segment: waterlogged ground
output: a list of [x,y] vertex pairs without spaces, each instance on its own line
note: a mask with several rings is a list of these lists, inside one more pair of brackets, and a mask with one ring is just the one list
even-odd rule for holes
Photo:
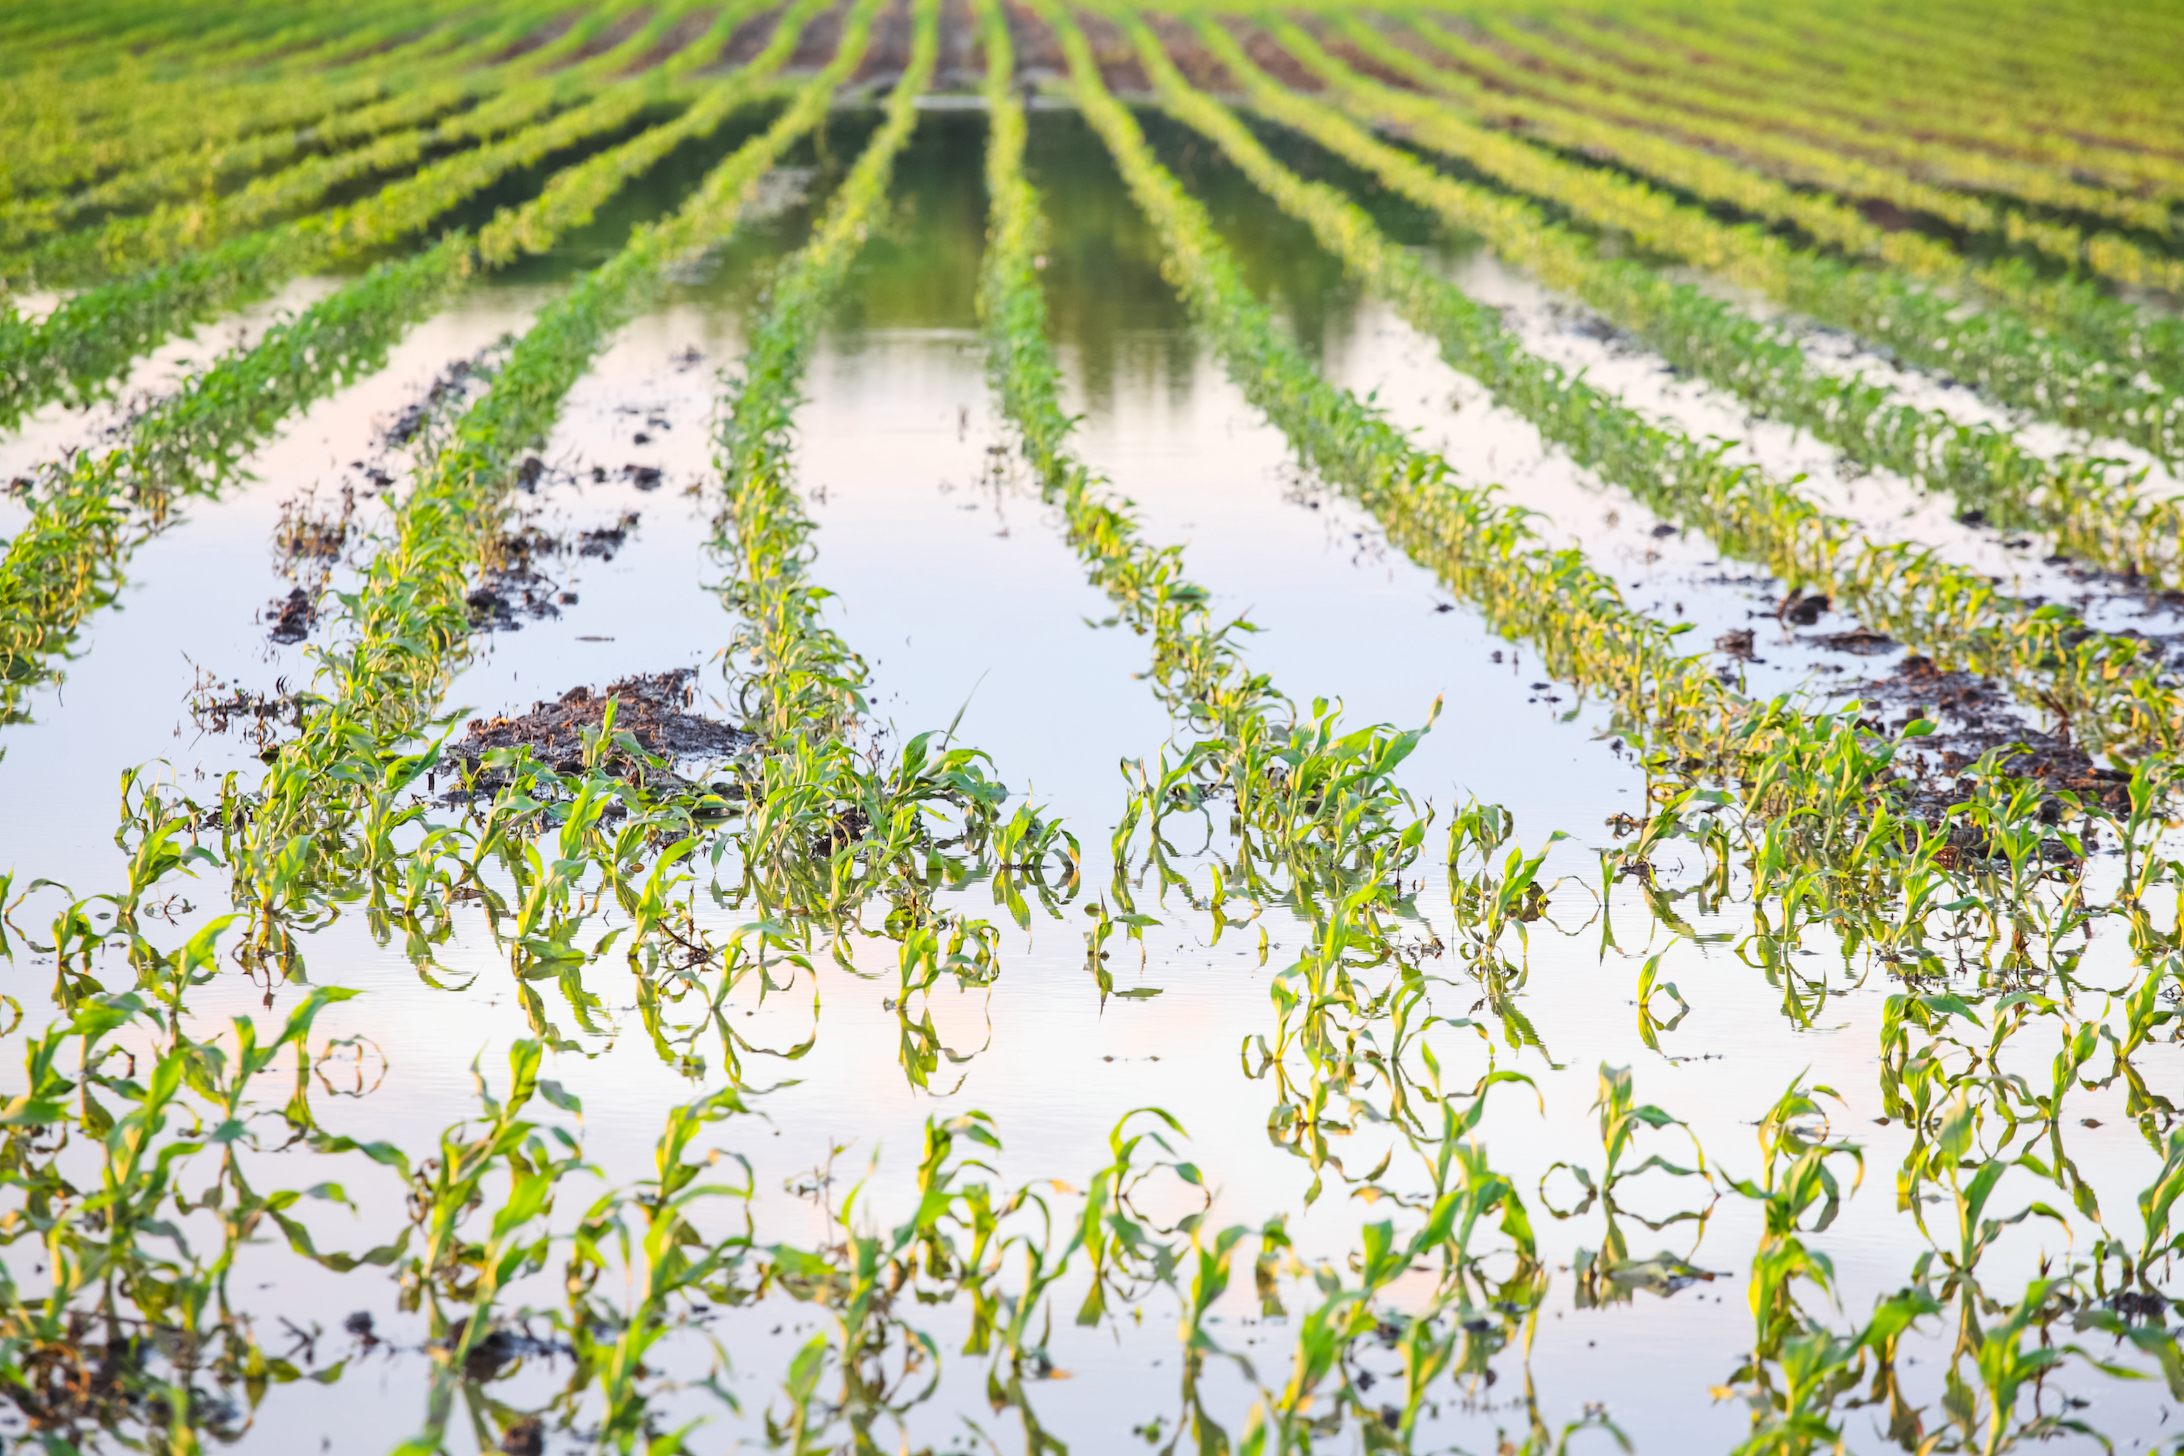
[[[1048,1180],[1056,1218],[1115,1160],[1110,1133],[1160,1131],[1201,1183],[1161,1168],[1133,1207],[1177,1243],[1182,1216],[1248,1228],[1224,1291],[1202,1282],[1207,1348],[1186,1359],[1176,1321],[1195,1266],[1072,1324],[1081,1272],[1061,1284],[1019,1396],[1051,1436],[1087,1453],[1240,1439],[1324,1299],[1314,1271],[1350,1284],[1391,1219],[1407,1241],[1432,1200],[1441,1116],[1426,1091],[1470,1092],[1492,1070],[1474,1133],[1528,1212],[1538,1271],[1521,1288],[1479,1289],[1456,1363],[1428,1386],[1414,1438],[1418,1450],[1516,1450],[1539,1430],[1575,1450],[1728,1451],[1749,1434],[1755,1259],[1769,1236],[1764,1120],[1794,1082],[1821,1111],[1794,1118],[1841,1193],[1803,1216],[1804,1245],[1831,1270],[1798,1295],[1810,1318],[1847,1333],[1961,1252],[1946,1177],[1914,1191],[1923,1229],[1897,1188],[1914,1136],[1883,1098],[1883,1012],[1902,968],[1821,923],[1785,941],[1691,838],[1652,850],[1647,873],[1611,873],[1648,779],[1606,709],[1532,667],[1368,517],[1301,472],[1188,329],[1155,248],[1089,132],[1069,112],[1034,112],[1031,163],[1055,226],[1046,267],[1078,446],[1226,614],[1249,617],[1248,660],[1300,705],[1338,700],[1350,726],[1432,724],[1397,780],[1435,814],[1406,878],[1407,953],[1424,995],[1363,1038],[1317,1053],[1282,1043],[1280,974],[1321,929],[1299,905],[1240,888],[1220,806],[1135,825],[1119,864],[1113,839],[1140,764],[1156,771],[1175,728],[1140,676],[1149,650],[1086,576],[1016,460],[987,391],[975,301],[984,123],[935,110],[899,167],[893,222],[871,241],[804,385],[800,478],[831,621],[872,666],[869,737],[882,752],[934,728],[1057,817],[1082,849],[1073,870],[1054,858],[1020,925],[985,879],[942,885],[936,902],[994,925],[997,973],[903,997],[896,945],[874,930],[806,963],[647,980],[613,946],[542,964],[498,943],[481,910],[459,907],[429,945],[360,904],[303,937],[290,964],[232,961],[189,993],[185,1025],[210,1038],[230,1016],[272,1026],[317,986],[361,993],[325,1009],[250,1091],[267,1118],[244,1161],[260,1187],[340,1186],[292,1207],[322,1252],[384,1246],[406,1225],[405,1186],[364,1154],[282,1147],[277,1110],[297,1096],[327,1132],[423,1155],[477,1107],[473,1065],[499,1093],[520,1039],[544,1039],[544,1075],[566,1090],[535,1119],[582,1138],[553,1225],[565,1236],[596,1192],[648,1177],[669,1110],[740,1078],[748,1111],[702,1129],[724,1195],[693,1214],[714,1235],[821,1250],[910,1216],[928,1121],[989,1115],[998,1146],[959,1144],[998,1188]],[[308,611],[353,583],[407,480],[404,420],[430,438],[476,385],[457,366],[489,363],[566,274],[675,192],[666,184],[531,273],[484,285],[418,329],[382,372],[312,410],[255,458],[256,481],[196,504],[134,557],[122,604],[93,622],[63,683],[0,739],[18,1044],[54,1021],[54,957],[34,949],[71,893],[120,884],[118,775],[209,800],[257,758],[338,644]],[[799,243],[870,120],[847,115],[797,156],[743,235],[636,322],[571,396],[510,526],[526,544],[480,604],[477,649],[448,699],[450,723],[519,712],[575,688],[693,668],[694,707],[733,721],[721,656],[732,626],[713,531],[711,425],[771,265]],[[1959,1339],[2008,1322],[2034,1280],[2093,1265],[2104,1237],[2136,1249],[2184,1054],[2159,1036],[2131,1053],[2139,1084],[2087,1062],[2051,1145],[2088,1193],[2074,1202],[2037,1166],[2011,1166],[1984,1212],[1999,1222],[1964,1282],[1900,1337],[1892,1388],[1829,1396],[1849,1450],[2172,1444],[2183,1415],[2154,1355],[2052,1311],[2026,1346],[2074,1346],[1994,1424]],[[1812,640],[1851,622],[1784,623],[1778,587],[1542,448],[1237,180],[1159,125],[1155,145],[1211,203],[1256,285],[1338,380],[1535,510],[1627,585],[1633,601],[1691,622],[1695,653],[1744,630],[1742,651],[1713,653],[1753,691],[1853,695],[1901,653],[1848,654]],[[199,1377],[235,1450],[267,1453],[390,1449],[423,1424],[438,1331],[382,1263],[336,1272],[263,1228],[227,1276],[224,1298],[270,1359],[261,1381]],[[792,1361],[833,1318],[785,1283],[692,1315],[643,1359],[691,1449],[792,1441]],[[1528,340],[1773,466],[1828,470],[1822,450],[1731,411],[1591,327],[1465,242],[1382,210],[1466,288],[1505,305]],[[1038,1440],[965,1345],[967,1299],[898,1309],[877,1445],[1025,1449]],[[489,1356],[473,1356],[455,1448],[589,1449],[582,1423],[524,1425],[572,1376],[549,1317],[564,1296],[559,1252],[499,1298],[505,1328]],[[2072,939],[2063,971],[1979,969],[2002,955],[1982,934],[1941,941],[1918,990],[1969,995],[2012,985],[2124,1026],[2132,947],[2116,921]],[[1548,851],[1533,900],[1494,958],[1452,909],[1447,827],[1473,799],[1504,806],[1527,854]],[[1394,1316],[1432,1293],[1430,1260],[1393,1282],[1317,1404],[1325,1449],[1367,1449],[1404,1415]],[[1871,476],[1837,503],[2044,592],[2059,572]],[[1627,1069],[1636,1103],[1655,1107],[1607,1200],[1586,1197],[1603,1175],[1603,1068]],[[2045,1093],[2061,1019],[2033,1015],[1992,1053],[1983,1076]],[[151,924],[176,944],[224,909],[209,867]],[[705,858],[682,895],[719,940],[753,915],[713,894]],[[98,426],[44,416],[6,459],[31,462]],[[1471,1239],[1496,1279],[1520,1270],[1498,1212]],[[1110,995],[1087,966],[1088,930],[1130,907],[1144,919],[1103,941]],[[2122,859],[2096,852],[2084,871],[2086,903],[2106,903]],[[31,1240],[6,1259],[26,1297],[47,1273]],[[340,527],[325,554],[293,550],[299,521]],[[1939,1020],[1983,1056],[2002,1023]],[[2151,924],[2174,926],[2173,888],[2149,900]],[[131,974],[117,955],[91,970],[119,991]]]

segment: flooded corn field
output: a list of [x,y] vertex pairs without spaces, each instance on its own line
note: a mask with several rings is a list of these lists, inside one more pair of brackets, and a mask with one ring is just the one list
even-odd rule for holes
[[2179,16],[2158,4],[1660,4],[1234,9],[946,0],[23,3],[0,18],[0,426],[0,961],[0,1452],[491,1452],[1492,1453],[2184,1451],[2184,836],[2184,341]]

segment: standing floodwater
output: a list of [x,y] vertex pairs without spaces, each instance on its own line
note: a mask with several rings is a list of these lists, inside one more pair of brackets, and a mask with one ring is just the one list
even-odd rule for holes
[[2184,1196],[2179,454],[2177,17],[2160,8],[1197,12],[979,0],[167,9],[126,1],[4,17],[0,569],[0,1040],[0,1450],[464,1453],[815,1451],[1674,1453],[2184,1451]]

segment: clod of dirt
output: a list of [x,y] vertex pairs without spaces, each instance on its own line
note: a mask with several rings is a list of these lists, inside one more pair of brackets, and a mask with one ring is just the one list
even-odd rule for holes
[[2127,1321],[2157,1322],[2166,1318],[2170,1302],[2158,1295],[2134,1291],[2120,1291],[2107,1300],[2108,1306]]
[[1828,650],[1863,655],[1878,655],[1892,650],[1898,645],[1894,639],[1861,627],[1847,632],[1820,635],[1806,639]]
[[303,694],[288,687],[285,677],[277,680],[271,693],[260,693],[244,687],[223,684],[210,678],[202,678],[187,701],[191,719],[202,733],[225,734],[239,726],[245,737],[262,748],[271,743],[279,726],[302,728]]
[[391,446],[407,445],[418,437],[429,423],[465,396],[473,379],[490,377],[493,372],[484,362],[497,346],[489,346],[474,357],[455,361],[436,378],[423,397],[404,408],[386,434],[386,442]]
[[545,1425],[537,1416],[525,1416],[511,1423],[502,1434],[500,1449],[506,1456],[542,1456],[545,1449]]
[[[1990,681],[1962,671],[1944,671],[1922,654],[1909,654],[1889,676],[1856,683],[1856,695],[1870,708],[1903,710],[1905,723],[1924,717],[1935,718],[1941,729],[1917,741],[1921,755],[1937,755],[1930,776],[1914,783],[1917,798],[1935,808],[1962,800],[1963,787],[1955,777],[1994,748],[2014,747],[2020,751],[2006,755],[2001,766],[2007,774],[2040,780],[2051,792],[2070,791],[2084,801],[2098,801],[2117,811],[2128,807],[2128,772],[2098,766],[2071,739],[2066,723],[2052,733],[2039,730],[2015,711],[2005,693]],[[2061,808],[2060,800],[2050,799],[2042,808],[2051,823]]]
[[[463,737],[449,746],[448,758],[476,775],[474,793],[493,793],[507,781],[504,773],[480,769],[487,754],[495,750],[528,747],[536,759],[564,775],[584,770],[585,733],[598,734],[609,699],[617,701],[615,731],[628,733],[647,753],[669,761],[716,760],[739,753],[755,741],[752,735],[689,711],[695,700],[695,669],[625,677],[598,691],[579,685],[555,700],[538,702],[522,715],[472,719]],[[617,748],[600,765],[610,774],[646,783],[687,786],[689,781],[642,764]]]
[[[495,1326],[469,1348],[463,1363],[464,1375],[479,1383],[486,1383],[505,1374],[509,1366],[526,1357],[568,1354],[567,1346],[540,1340],[523,1329]],[[451,1350],[461,1343],[467,1321],[458,1319],[451,1325],[442,1348]],[[542,1450],[542,1445],[525,1449]]]
[[624,466],[623,472],[631,481],[635,488],[641,491],[649,491],[657,489],[662,482],[663,474],[661,468],[633,463]]
[[1748,628],[1738,628],[1726,632],[1717,637],[1714,644],[1716,650],[1737,659],[1756,662],[1754,630]]
[[1829,610],[1832,601],[1826,594],[1805,595],[1794,589],[1787,597],[1783,598],[1777,609],[1777,615],[1783,620],[1796,626],[1810,626],[1816,624],[1820,616]]
[[578,552],[580,556],[609,560],[625,542],[629,532],[639,521],[637,513],[625,513],[614,526],[598,528],[582,532],[579,537]]
[[274,624],[270,636],[273,642],[289,645],[303,641],[308,635],[317,618],[315,604],[302,587],[293,589],[285,599],[276,599],[267,607],[274,617]]
[[353,490],[344,488],[344,509],[337,516],[315,516],[309,513],[307,501],[293,501],[284,504],[276,530],[276,545],[290,558],[330,559],[338,557],[349,535],[349,518],[353,512]]
[[508,631],[521,630],[520,618],[539,619],[559,616],[559,605],[573,604],[578,598],[541,569],[542,559],[570,554],[604,561],[611,560],[641,518],[637,512],[624,512],[613,525],[586,530],[567,537],[557,536],[531,523],[501,534],[495,541],[487,578],[466,597],[474,630]]

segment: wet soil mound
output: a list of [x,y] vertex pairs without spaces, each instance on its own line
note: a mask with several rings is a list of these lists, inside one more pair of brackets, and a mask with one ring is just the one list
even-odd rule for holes
[[[496,750],[528,747],[535,758],[562,774],[582,772],[588,736],[597,738],[609,701],[617,703],[614,732],[628,734],[647,753],[676,767],[733,756],[756,742],[752,735],[690,711],[696,700],[694,668],[625,677],[598,690],[578,685],[554,700],[537,702],[523,715],[472,719],[463,737],[449,745],[448,760],[465,770],[472,794],[492,793],[507,782],[506,773],[485,766],[485,758]],[[692,782],[675,773],[649,767],[621,749],[614,749],[601,766],[614,776],[656,787],[690,786]]]
[[[2002,765],[2004,772],[2041,781],[2049,791],[2071,791],[2083,801],[2100,801],[2113,811],[2127,807],[2128,773],[2100,766],[2071,739],[2066,726],[2054,732],[2042,731],[2013,710],[2008,695],[1993,682],[1966,672],[1945,670],[1921,654],[1908,655],[1891,674],[1859,683],[1859,697],[1869,705],[1904,711],[1900,724],[1922,717],[1935,718],[1938,730],[1920,742],[1921,752],[1938,756],[1927,764],[1929,777],[1919,782],[1920,798],[1937,807],[1951,800],[1960,789],[1954,777],[1994,748],[2014,748]],[[2052,799],[2042,806],[2045,818],[2061,806]]]

